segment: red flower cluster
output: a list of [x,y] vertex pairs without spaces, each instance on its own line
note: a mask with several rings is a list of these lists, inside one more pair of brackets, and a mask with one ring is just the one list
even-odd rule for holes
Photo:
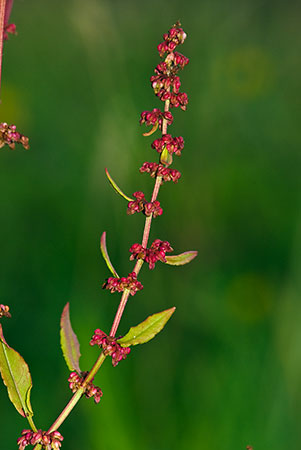
[[9,312],[9,306],[1,304],[0,305],[0,318],[4,316],[8,318],[12,317],[11,316],[11,314]]
[[151,111],[144,111],[141,113],[140,124],[146,123],[147,126],[154,125],[158,124],[161,130],[162,126],[163,119],[165,119],[169,125],[171,125],[173,121],[173,117],[171,113],[169,111],[165,112],[162,112],[159,108],[155,108]]
[[158,45],[158,49],[160,57],[163,57],[166,52],[167,54],[165,60],[158,64],[155,69],[155,74],[150,79],[153,88],[155,93],[163,102],[170,101],[170,107],[179,107],[185,111],[188,103],[188,98],[186,93],[179,92],[181,84],[180,79],[177,72],[185,66],[190,61],[185,56],[175,51],[176,47],[184,42],[186,35],[178,22],[176,25],[169,30],[169,32],[163,35],[164,42]]
[[175,153],[178,156],[180,156],[182,151],[184,147],[184,141],[182,137],[181,136],[173,138],[170,134],[166,134],[161,137],[161,138],[154,140],[152,144],[151,143],[152,148],[156,150],[158,153],[162,153],[162,151],[166,148],[169,153],[171,154]]
[[160,202],[159,201],[149,202],[146,201],[144,193],[140,191],[136,191],[138,192],[133,193],[133,195],[136,199],[135,201],[131,201],[128,203],[128,207],[127,214],[131,215],[137,212],[142,212],[147,216],[153,215],[154,218],[163,214],[163,210],[160,206]]
[[178,69],[182,69],[189,63],[189,59],[185,56],[182,54],[178,52],[174,52],[168,54],[165,60],[165,63],[171,65],[169,64],[173,63],[173,72],[180,70]]
[[178,45],[183,43],[187,36],[183,29],[181,28],[179,23],[176,23],[168,32],[163,35],[164,42],[160,43],[157,47],[158,50],[161,58],[166,52],[168,53],[173,52]]
[[[95,403],[99,403],[101,398],[103,395],[103,393],[101,389],[93,384],[91,380],[85,387],[85,396],[88,398],[94,397],[94,401]],[[86,375],[89,373],[87,372],[82,374],[85,376],[80,376],[75,372],[71,372],[69,378],[68,377],[69,386],[72,392],[75,393],[81,387]]]
[[150,248],[145,248],[141,245],[137,243],[133,244],[129,250],[133,254],[130,256],[130,260],[138,259],[142,259],[149,264],[149,269],[154,269],[156,261],[166,262],[166,252],[170,252],[173,250],[168,241],[162,241],[157,239],[152,243]]
[[25,446],[32,445],[40,444],[44,448],[48,450],[53,449],[51,450],[56,450],[60,449],[61,445],[61,441],[63,440],[63,436],[57,431],[54,431],[50,433],[46,431],[39,430],[36,432],[26,429],[22,431],[22,437],[18,438],[17,442],[19,446],[19,450],[24,450]]
[[[148,136],[156,131],[159,126],[164,134],[159,138],[154,140],[151,145],[160,155],[160,164],[145,162],[139,172],[148,172],[153,177],[158,176],[162,176],[162,181],[172,181],[177,182],[181,176],[180,172],[168,168],[172,162],[172,153],[180,156],[184,146],[184,141],[182,137],[174,137],[166,132],[167,126],[172,124],[174,118],[168,110],[170,107],[179,107],[185,111],[188,103],[188,98],[186,93],[180,92],[181,82],[178,72],[184,68],[190,61],[187,57],[176,51],[177,46],[183,43],[186,38],[186,34],[178,21],[168,32],[163,35],[164,41],[157,46],[161,58],[165,57],[154,69],[155,74],[150,79],[155,95],[159,97],[161,101],[165,102],[165,109],[168,109],[163,113],[157,107],[151,111],[143,111],[140,120],[140,124],[145,123],[152,127],[151,131],[143,135]],[[129,203],[128,214],[143,210],[143,198]]]
[[140,167],[140,172],[143,173],[145,172],[151,174],[149,175],[153,178],[157,176],[162,176],[162,181],[172,181],[176,183],[177,183],[181,176],[181,173],[175,169],[173,169],[165,167],[161,164],[156,163],[152,162],[144,162],[141,168]]
[[102,287],[111,291],[111,293],[118,292],[122,292],[126,289],[128,289],[129,290],[131,295],[134,296],[136,292],[143,289],[143,285],[137,280],[137,276],[135,272],[131,272],[133,273],[129,273],[128,277],[117,278],[111,277],[106,280]]
[[176,93],[167,91],[163,89],[161,89],[158,93],[159,98],[163,101],[169,100],[170,102],[170,106],[173,107],[178,107],[180,106],[182,110],[186,110],[186,107],[188,103],[188,98],[186,93]]
[[6,144],[12,149],[16,148],[15,147],[15,143],[19,143],[22,144],[25,149],[29,149],[29,138],[16,131],[16,126],[14,125],[8,125],[7,123],[3,122],[4,123],[0,123],[0,148],[1,148]]
[[176,68],[171,72],[170,67],[170,63],[169,65],[165,62],[161,62],[156,66],[155,71],[156,75],[153,75],[150,79],[151,83],[156,95],[158,94],[160,90],[169,90],[172,86],[174,93],[178,93],[181,85],[180,78],[174,74],[179,70]]
[[121,347],[121,345],[116,342],[116,338],[107,335],[102,331],[100,329],[96,329],[90,342],[90,346],[97,345],[103,348],[104,354],[112,357],[112,364],[114,367],[123,359],[125,359],[131,350],[129,347]]
[[9,37],[7,33],[16,35],[17,34],[16,29],[16,25],[14,24],[8,24],[4,27],[4,31],[3,36],[4,40],[8,40]]

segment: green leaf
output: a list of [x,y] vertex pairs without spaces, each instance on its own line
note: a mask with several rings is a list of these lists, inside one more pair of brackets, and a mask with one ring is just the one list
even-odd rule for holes
[[116,341],[123,347],[128,347],[132,345],[142,344],[147,342],[153,338],[157,334],[161,331],[174,312],[176,308],[174,307],[152,315],[135,327],[131,327],[128,333],[123,337]]
[[105,172],[108,179],[110,183],[116,192],[129,202],[132,201],[133,201],[133,199],[129,197],[125,194],[123,192],[118,186],[112,178],[109,173],[107,169],[108,168],[105,168]]
[[77,337],[72,328],[70,320],[69,305],[69,301],[65,306],[61,317],[60,324],[60,336],[61,346],[66,363],[70,371],[75,371],[80,374],[81,372],[79,365],[80,353],[80,346]]
[[114,276],[114,277],[119,278],[119,277],[111,262],[107,251],[106,242],[106,232],[103,232],[102,237],[101,235],[100,247],[102,255],[109,269]]
[[19,413],[24,417],[29,417],[33,416],[33,413],[30,402],[30,394],[32,386],[32,381],[28,366],[20,354],[10,347],[4,338],[2,326],[0,324],[0,369],[2,378],[4,383],[7,388],[9,397],[11,401]]
[[167,264],[171,265],[175,265],[177,266],[186,264],[190,262],[197,256],[198,252],[196,251],[188,251],[177,255],[170,255],[165,257],[166,261]]
[[170,166],[171,165],[173,161],[173,157],[172,156],[165,147],[164,148],[160,156],[160,162],[166,166]]

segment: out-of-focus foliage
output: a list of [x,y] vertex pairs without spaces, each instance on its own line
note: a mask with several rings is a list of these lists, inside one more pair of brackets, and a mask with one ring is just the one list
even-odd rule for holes
[[[15,123],[21,132],[30,136],[31,150],[0,150],[0,265],[0,303],[9,304],[13,319],[5,321],[5,336],[12,347],[20,352],[29,364],[33,379],[32,402],[37,426],[46,430],[69,399],[68,375],[59,344],[59,318],[66,301],[71,303],[73,328],[82,344],[81,368],[86,371],[96,359],[97,349],[88,346],[95,327],[109,332],[119,297],[101,289],[102,283],[109,274],[98,248],[102,231],[107,230],[107,245],[112,263],[122,277],[131,271],[128,248],[142,237],[143,216],[126,216],[126,202],[113,192],[104,174],[105,166],[127,193],[142,190],[150,193],[154,181],[137,171],[144,161],[154,161],[156,156],[138,123],[140,111],[161,106],[150,87],[149,78],[158,60],[156,46],[164,32],[179,18],[189,37],[180,50],[191,59],[181,79],[190,100],[187,112],[176,111],[171,133],[184,136],[186,144],[181,159],[175,158],[175,167],[184,173],[178,185],[164,184],[159,198],[165,213],[155,220],[151,237],[169,240],[177,254],[190,249],[199,250],[199,257],[184,268],[158,265],[153,272],[144,267],[140,275],[145,290],[130,299],[119,329],[120,335],[152,313],[175,306],[178,310],[162,334],[145,346],[134,347],[129,357],[114,369],[107,361],[95,381],[105,392],[99,406],[84,398],[60,430],[65,437],[63,449],[116,450],[234,450],[252,444],[255,450],[298,449],[300,442],[301,379],[300,198],[300,6],[295,2],[246,0],[164,1],[113,0],[15,1],[11,20],[17,23],[18,37],[11,36],[4,49],[1,121]],[[15,450],[17,437],[27,425],[10,404],[5,387],[0,387],[1,449]]]

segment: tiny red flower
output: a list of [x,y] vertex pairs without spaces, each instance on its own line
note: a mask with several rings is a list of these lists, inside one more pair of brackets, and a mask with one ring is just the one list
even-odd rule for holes
[[20,438],[18,438],[17,442],[19,446],[19,450],[24,450],[26,446],[30,445],[35,446],[33,445],[40,444],[44,448],[48,450],[52,449],[53,450],[59,450],[61,446],[61,441],[63,440],[63,436],[57,431],[54,431],[50,433],[46,431],[38,430],[35,432],[31,430],[24,429]]
[[5,8],[4,21],[4,27],[3,36],[4,40],[7,40],[8,38],[8,33],[13,34],[17,34],[16,31],[16,25],[14,24],[10,24],[8,23],[12,7],[13,3],[13,0],[6,0]]
[[178,156],[180,156],[182,151],[184,147],[184,141],[182,137],[177,137],[173,138],[170,134],[166,134],[161,137],[161,138],[154,140],[152,144],[151,145],[158,153],[162,153],[162,151],[166,148],[169,153],[171,154],[175,153]]
[[112,364],[114,367],[123,359],[125,359],[131,350],[129,347],[121,347],[121,345],[116,342],[118,340],[114,337],[108,336],[100,329],[96,329],[90,342],[90,346],[97,345],[103,348],[104,354],[112,357]]
[[144,248],[139,244],[133,244],[129,251],[133,254],[130,256],[130,260],[138,259],[142,259],[149,264],[149,269],[154,269],[156,261],[166,262],[165,253],[173,250],[168,241],[162,241],[157,239],[152,243],[150,248]]
[[25,149],[29,149],[29,138],[16,131],[16,126],[14,125],[8,125],[7,123],[3,122],[4,123],[0,123],[0,148],[7,144],[11,149],[15,149],[15,144],[18,143],[22,144]]
[[181,28],[179,23],[177,23],[166,33],[163,36],[164,42],[160,43],[157,47],[160,57],[161,57],[167,52],[173,52],[174,50],[178,45],[183,43],[187,36],[183,29]]
[[141,173],[149,173],[152,178],[156,177],[157,176],[162,176],[162,182],[165,181],[172,181],[175,183],[177,183],[181,176],[181,173],[175,169],[173,169],[165,167],[161,164],[156,163],[152,162],[144,162],[141,168],[139,169]]
[[[85,372],[80,375],[75,372],[71,372],[69,378],[68,377],[69,387],[73,393],[77,392],[77,391],[82,385],[88,373],[89,372]],[[85,386],[85,390],[84,392],[86,397],[89,398],[94,397],[94,401],[95,403],[99,403],[101,398],[103,395],[103,393],[101,389],[92,383],[93,379]]]
[[10,312],[9,311],[9,306],[1,304],[0,305],[0,318],[3,317],[5,317],[10,318],[11,316]]
[[103,283],[103,288],[111,291],[111,293],[118,292],[122,292],[126,289],[129,290],[131,295],[134,296],[138,291],[143,289],[143,285],[137,280],[137,276],[135,272],[130,272],[132,273],[129,273],[128,277],[116,278],[112,277],[108,278],[104,284]]
[[163,213],[163,209],[160,206],[160,202],[158,201],[151,202],[147,202],[145,198],[144,193],[140,191],[133,193],[133,196],[137,199],[134,201],[130,201],[128,204],[127,214],[131,215],[137,212],[143,212],[146,216],[150,216],[152,213],[154,218],[155,218]]

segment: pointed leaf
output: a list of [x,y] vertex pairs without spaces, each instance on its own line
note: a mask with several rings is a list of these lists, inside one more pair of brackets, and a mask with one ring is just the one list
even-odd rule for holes
[[176,308],[174,307],[167,310],[152,315],[135,327],[131,327],[128,333],[123,337],[117,341],[122,347],[128,347],[132,345],[142,344],[147,342],[153,338],[157,334],[161,331],[174,312]]
[[162,152],[160,156],[160,162],[166,166],[170,166],[171,165],[173,161],[173,157],[172,156],[169,152],[166,147],[165,147]]
[[198,252],[196,251],[189,251],[176,255],[170,255],[165,257],[166,261],[166,263],[170,265],[174,265],[178,266],[180,265],[184,265],[190,262],[197,256]]
[[159,122],[157,121],[153,126],[151,130],[142,134],[146,137],[152,135],[158,128]]
[[62,314],[60,324],[61,328],[60,330],[61,346],[65,360],[69,370],[74,371],[74,370],[80,374],[81,372],[79,365],[80,353],[80,346],[77,337],[72,328],[70,320],[69,305],[69,301],[65,306]]
[[114,276],[114,277],[119,278],[119,277],[111,262],[107,251],[106,242],[106,232],[103,232],[102,237],[101,235],[100,247],[102,255],[109,269]]
[[30,402],[30,393],[32,386],[32,381],[28,366],[20,354],[10,347],[5,340],[3,333],[2,327],[0,324],[0,365],[1,375],[4,383],[7,388],[9,397],[11,401],[19,413],[24,417],[29,417],[33,416],[33,413]]
[[131,201],[135,201],[133,199],[129,197],[125,194],[123,192],[118,186],[112,178],[109,173],[107,169],[105,167],[105,172],[108,179],[110,183],[116,192],[129,202]]

